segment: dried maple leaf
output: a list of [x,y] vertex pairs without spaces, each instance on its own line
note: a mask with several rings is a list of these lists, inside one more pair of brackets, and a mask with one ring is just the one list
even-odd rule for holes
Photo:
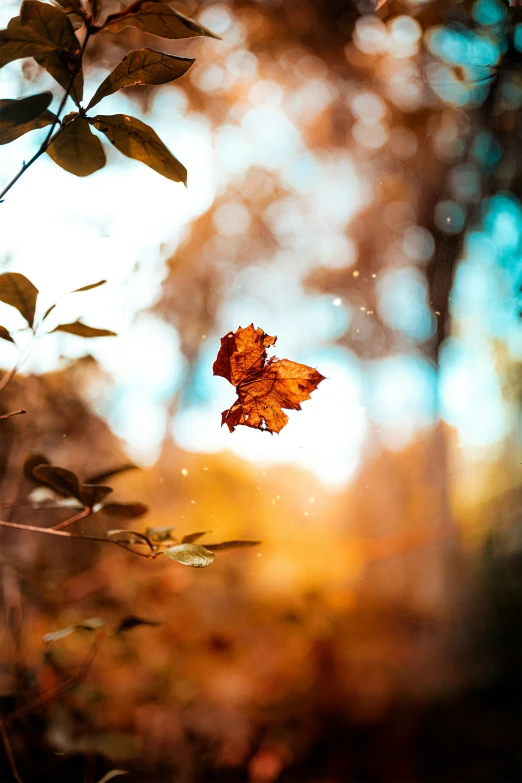
[[231,433],[238,424],[278,434],[289,419],[282,409],[301,410],[301,402],[310,399],[310,395],[324,378],[316,369],[285,359],[280,360],[275,357],[268,359],[266,349],[275,344],[277,338],[265,334],[262,329],[256,328],[252,324],[244,329],[240,327],[234,333],[230,332],[221,339],[221,346],[213,366],[214,375],[222,376],[235,386],[238,397],[231,408],[222,413],[222,425],[226,423]]

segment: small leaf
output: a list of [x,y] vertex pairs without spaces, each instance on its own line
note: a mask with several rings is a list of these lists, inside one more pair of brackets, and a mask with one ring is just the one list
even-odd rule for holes
[[136,627],[144,625],[153,626],[159,626],[160,622],[145,619],[140,617],[136,615],[131,614],[123,618],[115,630],[115,635],[132,629]]
[[144,504],[138,502],[136,503],[128,503],[124,504],[120,503],[110,503],[105,505],[102,510],[105,513],[117,519],[128,520],[134,519],[145,515],[150,509]]
[[[34,120],[20,125],[12,126],[0,124],[0,145],[8,144],[25,134],[34,130],[37,130],[50,125],[56,120],[56,116],[51,111],[46,111]],[[14,101],[0,100],[0,106],[13,102]]]
[[241,548],[245,548],[259,545],[262,541],[235,540],[224,542],[214,544],[205,544],[205,547],[211,551],[223,551]]
[[112,32],[118,32],[127,27],[131,26],[156,36],[171,39],[179,39],[200,36],[206,36],[219,39],[214,33],[178,12],[170,8],[166,3],[153,0],[136,0],[122,12],[109,15],[101,29]]
[[54,2],[62,8],[68,14],[72,12],[85,15],[85,12],[82,5],[81,0],[54,0]]
[[159,527],[148,527],[146,530],[146,535],[157,543],[162,542],[169,541],[173,540],[174,536],[173,535],[175,528],[168,526],[163,526]]
[[[72,73],[76,66],[77,62],[76,58],[71,56],[69,52],[65,52],[58,50],[52,50],[40,56],[35,57],[36,62],[49,73],[64,90],[68,89]],[[79,69],[70,92],[70,94],[76,105],[80,104],[83,98],[83,90],[84,84],[82,70]]]
[[140,161],[168,179],[186,184],[187,174],[185,167],[173,156],[152,128],[136,118],[121,114],[109,116],[100,115],[89,120],[100,132],[104,133],[112,144],[123,154],[136,160]]
[[102,4],[102,0],[88,0],[91,11],[93,21],[96,21],[101,11]]
[[92,284],[89,284],[73,290],[70,293],[84,292],[85,291],[91,290],[107,283],[107,280],[104,279]]
[[81,499],[85,506],[91,509],[100,503],[112,492],[112,488],[110,487],[99,484],[84,484],[81,488]]
[[167,549],[162,551],[171,559],[188,566],[199,568],[206,567],[212,564],[215,558],[214,553],[199,545],[190,543],[184,543]]
[[45,456],[41,454],[33,454],[26,458],[23,466],[23,470],[25,477],[34,482],[39,483],[41,482],[35,478],[33,471],[37,466],[46,465],[50,465],[51,463],[49,459]]
[[68,126],[58,135],[56,139],[46,150],[47,154],[61,167],[74,175],[82,177],[87,176],[103,168],[106,163],[106,157],[100,140],[93,134],[87,121],[75,113],[71,113],[64,118],[63,123]]
[[16,100],[6,101],[2,101],[0,107],[0,130],[9,127],[13,127],[26,124],[35,120],[43,114],[49,106],[53,97],[51,92],[47,91]]
[[86,479],[86,483],[93,484],[103,483],[107,479],[112,477],[118,474],[132,470],[138,469],[138,466],[131,463],[129,463],[104,471],[102,471],[91,476]]
[[211,531],[203,531],[201,532],[197,532],[185,535],[182,539],[181,543],[192,543]]
[[[122,543],[129,544],[142,543],[150,547],[150,544],[147,536],[141,533],[135,531],[124,529],[114,529],[105,531],[105,537],[112,539],[116,536],[120,537],[118,540]],[[121,536],[127,537],[126,541],[121,540]]]
[[108,783],[116,777],[123,775],[129,774],[129,772],[124,770],[117,769],[113,769],[105,774],[97,783]]
[[131,51],[125,56],[99,87],[87,107],[87,111],[104,98],[126,87],[141,85],[158,85],[168,83],[181,77],[194,64],[194,59],[188,59],[165,54],[146,48]]
[[12,272],[14,273],[5,273],[0,275],[0,301],[1,301],[16,308],[26,320],[31,328],[33,325],[38,290],[23,274]]
[[14,344],[15,342],[6,328],[2,326],[0,326],[0,338],[10,342]]
[[89,338],[111,336],[116,336],[116,333],[104,329],[100,329],[86,325],[78,320],[78,321],[66,324],[62,324],[56,327],[52,332],[64,332],[84,338]]
[[56,303],[55,303],[48,308],[44,315],[42,319],[42,324],[44,320],[45,322],[45,320],[55,308],[56,307]]
[[38,465],[33,469],[32,474],[39,482],[48,486],[64,497],[73,497],[83,502],[79,478],[73,472],[57,466],[51,465]]

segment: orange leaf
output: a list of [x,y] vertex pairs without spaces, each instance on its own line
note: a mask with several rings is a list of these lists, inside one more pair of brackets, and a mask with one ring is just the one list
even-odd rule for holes
[[316,369],[286,359],[280,360],[274,357],[267,360],[266,348],[275,344],[277,338],[265,334],[261,328],[256,329],[252,324],[244,329],[240,327],[234,333],[230,332],[221,339],[221,346],[213,368],[214,375],[222,376],[235,386],[238,397],[231,408],[222,413],[222,425],[226,423],[231,433],[239,424],[271,432],[280,432],[289,419],[282,409],[301,410],[301,402],[310,399],[310,395],[324,378]]

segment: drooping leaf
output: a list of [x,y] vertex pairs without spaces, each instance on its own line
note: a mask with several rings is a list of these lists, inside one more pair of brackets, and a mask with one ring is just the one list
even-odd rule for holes
[[[41,55],[34,55],[38,63],[47,70],[64,89],[68,88],[73,73],[80,53],[80,44],[72,25],[66,13],[59,8],[51,6],[38,0],[24,0],[20,13],[20,21],[22,25],[30,28],[43,39],[54,45],[54,49]],[[83,78],[80,69],[74,81],[71,94],[76,103],[81,102],[83,95]]]
[[203,536],[212,531],[200,531],[202,532],[197,532],[189,534],[186,535],[182,537],[181,543],[192,543],[196,541]]
[[12,343],[16,343],[12,337],[9,332],[5,327],[1,326],[0,327],[0,338],[4,340],[8,341]]
[[0,101],[0,132],[3,127],[13,127],[29,123],[40,117],[46,110],[49,106],[53,98],[52,93],[47,91],[16,100]]
[[214,552],[219,551],[223,551],[242,548],[246,548],[259,545],[261,544],[261,541],[237,540],[228,541],[214,544],[205,544],[205,548],[209,549],[209,550]]
[[131,51],[125,56],[99,87],[87,107],[88,110],[104,98],[126,87],[140,85],[158,85],[167,83],[177,79],[189,70],[195,60],[161,53],[148,48]]
[[199,568],[207,567],[212,564],[215,558],[214,553],[197,544],[189,543],[183,543],[163,550],[164,554],[173,560],[188,566]]
[[118,32],[125,28],[130,26],[159,37],[170,39],[179,39],[200,36],[206,36],[219,39],[219,37],[206,28],[169,7],[166,3],[153,0],[137,0],[121,12],[109,15],[101,29],[112,32]]
[[145,625],[150,626],[158,626],[161,624],[156,621],[145,619],[133,614],[131,614],[123,618],[115,630],[115,635],[132,629],[136,627]]
[[129,157],[142,162],[168,179],[186,184],[187,174],[185,167],[174,157],[160,139],[152,128],[136,118],[121,114],[109,116],[99,115],[89,120],[100,132],[104,133],[112,144],[123,154]]
[[86,482],[90,484],[94,484],[103,483],[107,479],[119,474],[131,470],[139,469],[137,468],[139,467],[131,463],[128,463],[114,468],[99,472],[87,478]]
[[37,483],[41,483],[35,476],[33,472],[36,467],[42,465],[50,465],[51,463],[49,459],[45,455],[39,454],[33,454],[26,458],[23,466],[23,470],[25,477],[32,481]]
[[47,149],[47,153],[60,167],[73,174],[82,177],[87,176],[104,167],[106,162],[106,158],[101,142],[92,132],[88,122],[82,117],[72,112],[64,118],[63,123],[68,125]]
[[89,284],[73,290],[70,293],[84,292],[85,291],[91,290],[107,283],[107,280],[104,279],[92,284]]
[[113,769],[105,774],[97,783],[108,783],[116,777],[123,775],[129,774],[129,772],[124,770],[118,769]]
[[66,324],[62,324],[56,327],[52,332],[64,332],[84,338],[102,337],[109,336],[116,336],[116,333],[109,330],[92,327],[78,321]]
[[144,515],[148,512],[149,508],[144,504],[138,502],[136,503],[111,503],[107,504],[102,508],[103,512],[117,519],[128,520],[138,518]]
[[[56,116],[51,112],[47,110],[41,115],[32,121],[19,125],[12,126],[8,124],[6,125],[0,122],[0,145],[8,144],[25,134],[34,130],[37,130],[50,125],[56,120]],[[7,99],[0,100],[0,107],[13,102]]]
[[81,499],[85,506],[91,509],[100,503],[112,492],[112,488],[101,484],[88,484],[83,485],[81,488]]
[[231,408],[222,412],[222,425],[226,423],[231,433],[237,425],[241,425],[277,433],[286,425],[288,418],[283,409],[301,410],[301,402],[310,398],[311,394],[324,378],[316,369],[284,359],[271,358],[267,361],[266,348],[274,344],[276,339],[251,325],[245,329],[239,327],[235,333],[230,332],[222,338],[219,352],[213,367],[214,374],[224,377],[236,387],[237,399]]
[[42,464],[37,466],[33,469],[32,474],[38,482],[50,487],[59,494],[65,497],[73,497],[83,502],[80,483],[78,476],[71,471],[54,465],[48,465]]
[[158,526],[154,527],[147,527],[146,532],[147,536],[153,540],[158,543],[162,542],[171,541],[175,538],[173,535],[175,528],[168,526]]
[[31,328],[33,325],[38,289],[22,274],[14,272],[12,273],[4,273],[0,275],[0,301],[12,306],[16,308],[26,320]]
[[0,31],[0,68],[15,60],[28,57],[43,57],[55,50],[55,46],[49,40],[38,35],[31,27],[23,26],[20,22],[20,17],[14,17],[9,23],[7,29]]

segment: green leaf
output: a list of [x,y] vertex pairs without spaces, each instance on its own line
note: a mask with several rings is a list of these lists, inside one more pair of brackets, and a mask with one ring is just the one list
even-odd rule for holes
[[214,544],[205,544],[205,547],[211,551],[222,551],[255,546],[261,544],[261,541],[235,540]]
[[181,543],[192,543],[211,531],[203,531],[201,532],[197,532],[185,535],[182,539]]
[[212,564],[215,558],[214,553],[199,545],[191,543],[183,543],[162,551],[170,558],[175,561],[189,566],[198,568],[207,567]]
[[102,471],[91,476],[86,480],[87,483],[92,484],[103,483],[105,480],[123,472],[138,469],[138,466],[131,463],[129,463],[104,471]]
[[29,326],[33,326],[38,289],[21,273],[5,273],[0,275],[0,301],[1,301],[16,308],[26,320]]
[[91,290],[107,283],[107,280],[104,279],[92,284],[89,284],[81,287],[70,292],[71,294],[73,293],[82,292],[86,291]]
[[55,163],[67,171],[79,177],[87,176],[105,167],[106,159],[101,141],[92,132],[88,122],[77,114],[72,113],[63,118],[63,124],[68,125],[48,147],[46,151]]
[[16,100],[0,101],[0,131],[4,127],[22,125],[31,122],[41,116],[49,106],[53,98],[52,92],[47,91]]
[[[6,125],[0,122],[0,145],[10,143],[28,132],[42,128],[52,124],[56,120],[56,116],[51,111],[45,111],[42,115],[31,121],[23,124],[14,126]],[[16,102],[5,99],[0,101],[0,108],[10,103]]]
[[141,85],[158,85],[170,82],[180,77],[187,72],[195,60],[161,53],[148,48],[131,51],[125,56],[100,86],[87,107],[88,110],[104,98],[126,87]]
[[133,614],[131,614],[123,618],[115,630],[115,635],[132,629],[136,627],[144,625],[151,626],[159,626],[160,622],[145,619]]
[[33,469],[32,473],[36,480],[45,485],[50,487],[59,494],[65,497],[74,497],[82,502],[82,496],[80,482],[77,476],[73,472],[57,466],[41,464],[37,466]]
[[15,343],[14,339],[11,336],[9,332],[5,327],[1,326],[0,327],[0,338],[10,342]]
[[33,473],[34,469],[38,466],[51,464],[50,460],[44,455],[36,453],[29,456],[26,459],[23,466],[23,470],[25,477],[32,481],[37,481],[35,482],[40,483],[36,478]]
[[112,492],[112,488],[101,484],[94,484],[86,483],[81,488],[81,499],[85,506],[91,509],[100,503]]
[[56,327],[52,332],[64,332],[84,338],[89,338],[111,336],[116,336],[116,333],[109,330],[92,327],[85,324],[78,320],[78,321],[66,324],[62,324]]
[[221,38],[201,25],[169,7],[166,3],[153,0],[137,0],[121,12],[109,15],[101,29],[112,32],[118,32],[127,27],[135,27],[147,33],[169,39],[179,39],[200,36],[206,36],[218,39]]
[[[22,25],[30,28],[39,36],[55,47],[42,55],[33,55],[39,64],[47,70],[51,75],[64,89],[68,88],[72,74],[76,66],[81,48],[73,27],[65,12],[59,8],[54,7],[35,0],[25,0],[21,7],[20,20]],[[81,69],[75,78],[71,94],[77,104],[83,99],[83,78]]]
[[121,114],[109,116],[99,115],[89,120],[100,132],[104,133],[112,144],[123,154],[129,157],[142,162],[163,176],[173,181],[187,183],[187,173],[185,168],[170,152],[157,135],[153,129],[136,118]]
[[117,519],[131,520],[143,516],[148,512],[149,508],[144,504],[138,502],[136,503],[110,503],[105,505],[102,510],[106,514]]
[[0,31],[0,68],[15,60],[28,57],[42,57],[51,52],[55,51],[55,46],[47,39],[40,36],[30,27],[21,25],[19,17],[14,17],[9,23],[7,29]]

